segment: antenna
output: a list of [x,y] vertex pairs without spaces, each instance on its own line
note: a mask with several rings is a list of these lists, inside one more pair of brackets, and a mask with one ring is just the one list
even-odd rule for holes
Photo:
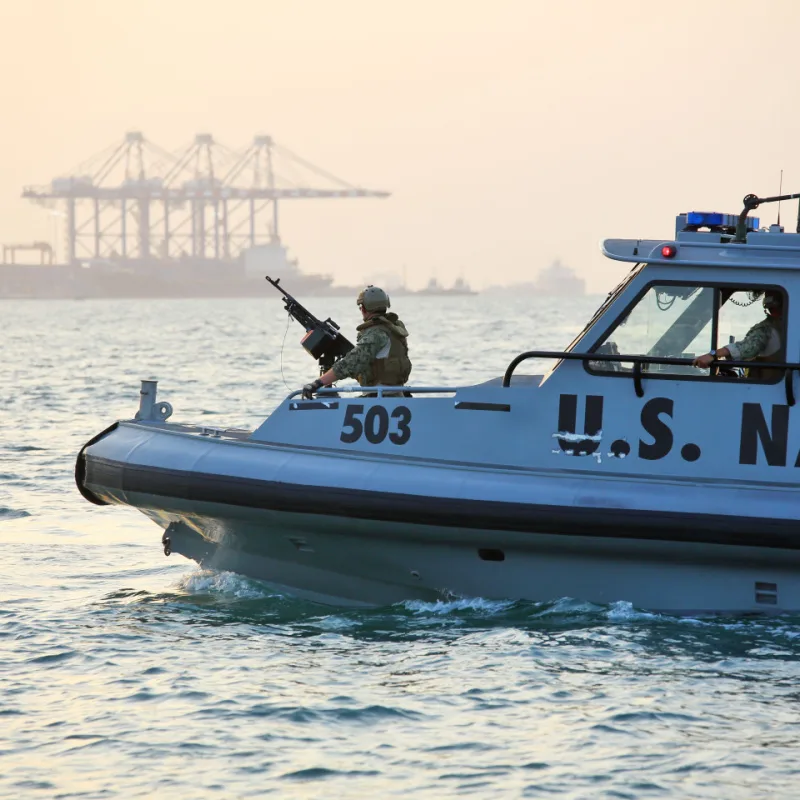
[[[779,194],[780,197],[782,190],[782,185],[783,169],[780,170]],[[777,221],[777,225],[780,226],[780,200],[778,203]]]

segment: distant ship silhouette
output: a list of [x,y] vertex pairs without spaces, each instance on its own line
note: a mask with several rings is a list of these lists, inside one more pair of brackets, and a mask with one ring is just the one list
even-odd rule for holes
[[457,278],[452,287],[448,288],[444,287],[438,282],[436,278],[431,278],[425,288],[411,293],[419,295],[472,295],[477,294],[466,282],[463,278]]
[[579,277],[573,269],[556,260],[548,267],[540,271],[535,281],[529,281],[500,286],[492,286],[486,291],[490,293],[508,293],[557,297],[570,297],[581,296],[585,294],[585,280]]
[[540,272],[537,280],[534,285],[536,293],[551,296],[568,296],[583,295],[585,291],[585,280],[577,276],[573,269],[564,265],[557,259],[548,267]]

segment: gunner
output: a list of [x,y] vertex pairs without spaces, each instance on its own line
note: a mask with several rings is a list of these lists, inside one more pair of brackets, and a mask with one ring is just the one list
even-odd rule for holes
[[408,355],[407,330],[396,314],[388,311],[390,304],[389,296],[380,288],[369,284],[357,296],[357,304],[361,311],[363,322],[357,328],[357,345],[319,378],[303,387],[303,398],[308,399],[320,388],[329,386],[338,380],[350,377],[356,379],[361,386],[404,386],[409,377],[412,365]]
[[[759,363],[779,362],[783,360],[782,332],[783,328],[783,294],[778,291],[768,291],[764,293],[763,306],[767,316],[749,330],[743,340],[728,345],[694,359],[693,366],[707,369],[714,359],[726,358],[736,361],[753,361]],[[748,378],[758,380],[778,379],[783,374],[782,370],[766,367],[756,366],[748,368]]]

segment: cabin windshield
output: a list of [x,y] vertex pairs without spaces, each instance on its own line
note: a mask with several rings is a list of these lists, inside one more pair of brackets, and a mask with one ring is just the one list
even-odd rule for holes
[[[743,338],[753,326],[766,318],[761,301],[766,287],[739,288],[702,285],[664,284],[651,285],[632,307],[623,314],[593,348],[592,352],[613,355],[642,355],[654,357],[691,359]],[[646,371],[673,374],[684,374],[698,377],[711,375],[711,371],[686,364],[649,364]],[[634,363],[623,361],[592,361],[587,363],[591,371],[624,372],[631,370]]]
[[638,354],[660,357],[678,357],[689,358],[711,350],[714,291],[710,287],[661,285],[651,287],[645,295],[618,324],[602,343],[610,352],[612,343],[618,354]]

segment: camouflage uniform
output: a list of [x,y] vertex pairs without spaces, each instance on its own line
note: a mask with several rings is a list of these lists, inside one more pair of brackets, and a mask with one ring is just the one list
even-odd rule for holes
[[397,382],[384,385],[401,385],[405,383],[411,364],[407,357],[407,349],[405,342],[408,332],[403,324],[393,312],[369,319],[357,327],[357,340],[356,347],[333,365],[332,369],[336,379],[355,378],[363,386],[376,385],[375,368],[380,355],[385,361],[392,350],[396,350],[399,342],[407,365],[405,377],[397,377]]
[[752,360],[759,356],[768,357],[778,355],[781,349],[780,322],[768,317],[752,327],[742,341],[726,345],[732,360],[741,361]]
[[[757,364],[767,364],[780,361],[782,357],[781,322],[770,317],[768,317],[752,327],[742,341],[726,345],[732,360],[741,361],[753,361]],[[747,377],[754,380],[779,380],[783,375],[783,370],[756,365],[747,368]]]

